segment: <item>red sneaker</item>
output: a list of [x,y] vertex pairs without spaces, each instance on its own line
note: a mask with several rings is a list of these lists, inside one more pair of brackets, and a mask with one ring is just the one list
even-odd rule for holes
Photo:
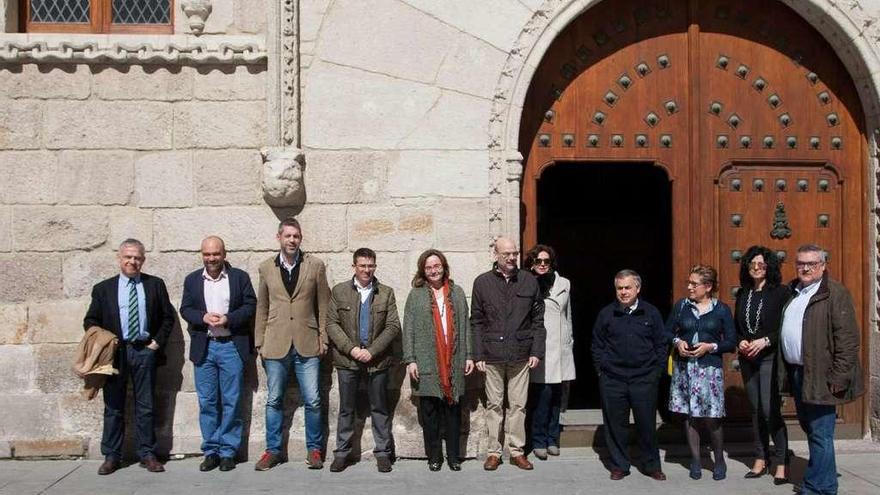
[[314,449],[309,452],[307,462],[309,469],[322,469],[323,465],[322,452],[318,449]]

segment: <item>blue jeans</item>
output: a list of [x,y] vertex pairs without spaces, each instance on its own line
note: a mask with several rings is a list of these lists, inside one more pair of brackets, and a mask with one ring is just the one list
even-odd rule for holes
[[532,401],[531,416],[532,449],[545,449],[551,446],[559,446],[561,429],[560,423],[562,383],[549,384],[541,383],[531,383],[529,397]]
[[831,405],[820,405],[807,403],[802,400],[803,372],[803,366],[787,365],[799,421],[802,428],[807,435],[809,454],[809,460],[804,476],[802,490],[803,494],[837,495],[838,491],[837,474],[834,447],[834,436],[836,416],[836,407]]
[[266,406],[266,451],[275,454],[281,453],[282,435],[282,428],[284,417],[284,399],[290,373],[292,366],[296,375],[305,412],[305,427],[306,445],[308,450],[320,450],[322,443],[322,431],[319,386],[320,357],[301,357],[292,346],[288,355],[280,359],[262,359],[267,378],[268,392]]
[[241,443],[243,421],[239,413],[239,400],[243,382],[243,362],[233,341],[220,342],[209,339],[206,354],[202,362],[194,366],[195,385],[200,407],[199,422],[203,441],[201,447],[204,455],[215,455],[234,458]]

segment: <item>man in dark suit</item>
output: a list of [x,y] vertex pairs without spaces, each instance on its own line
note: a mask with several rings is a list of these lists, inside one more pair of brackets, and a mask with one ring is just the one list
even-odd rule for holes
[[90,305],[84,320],[84,329],[97,326],[116,333],[120,341],[114,365],[119,371],[119,375],[110,375],[103,388],[104,407],[104,421],[101,448],[105,461],[98,470],[99,475],[108,475],[120,468],[124,433],[124,411],[128,378],[132,380],[134,396],[137,450],[141,466],[152,472],[163,472],[165,467],[157,461],[154,450],[156,445],[153,414],[153,397],[157,356],[164,348],[174,324],[176,313],[170,301],[163,279],[140,272],[145,260],[145,246],[137,239],[127,239],[120,244],[117,255],[121,273],[93,286]]
[[201,241],[201,252],[204,268],[191,273],[186,277],[180,310],[182,317],[189,323],[190,345],[189,359],[194,363],[195,385],[200,407],[199,422],[203,439],[202,446],[204,457],[199,470],[208,472],[219,466],[221,471],[228,471],[235,468],[235,457],[241,442],[243,421],[239,413],[239,400],[243,382],[245,361],[251,356],[253,322],[256,306],[256,295],[247,273],[226,263],[225,243],[220,237],[210,236]]

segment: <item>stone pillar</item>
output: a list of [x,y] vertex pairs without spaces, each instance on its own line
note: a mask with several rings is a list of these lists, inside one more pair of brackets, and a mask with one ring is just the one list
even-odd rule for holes
[[[518,239],[520,232],[521,192],[521,188],[523,176],[523,155],[518,151],[514,150],[509,152],[505,159],[505,176],[506,182],[504,224],[507,235]],[[529,246],[520,246],[522,252],[531,247]]]
[[269,9],[267,41],[268,49],[268,72],[267,81],[269,145],[263,151],[262,187],[264,200],[273,208],[301,208],[306,200],[302,173],[305,163],[301,147],[300,119],[301,115],[299,39],[299,0],[273,0]]
[[0,33],[11,33],[18,32],[17,20],[18,20],[18,0],[0,0]]

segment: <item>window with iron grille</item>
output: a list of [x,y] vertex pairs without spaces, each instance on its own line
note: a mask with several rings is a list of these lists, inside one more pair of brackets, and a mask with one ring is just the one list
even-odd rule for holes
[[90,33],[145,33],[168,34],[173,32],[174,0],[22,0],[23,26],[25,32],[67,32]]

